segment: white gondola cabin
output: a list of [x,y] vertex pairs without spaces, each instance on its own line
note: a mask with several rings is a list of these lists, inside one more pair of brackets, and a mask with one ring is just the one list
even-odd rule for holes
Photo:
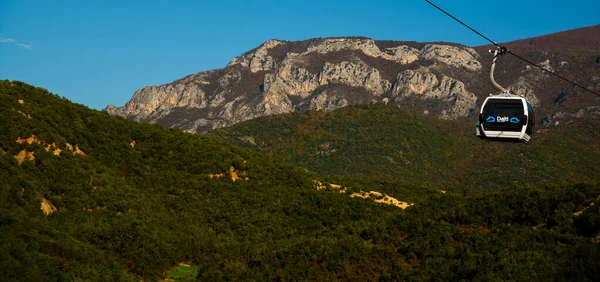
[[511,140],[528,142],[533,134],[535,125],[535,115],[531,106],[524,98],[510,94],[505,96],[491,96],[487,98],[482,105],[479,116],[479,123],[476,128],[476,136],[489,139],[503,139],[511,142]]

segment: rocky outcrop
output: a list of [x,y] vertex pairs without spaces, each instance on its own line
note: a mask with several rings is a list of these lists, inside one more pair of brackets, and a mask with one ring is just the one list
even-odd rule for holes
[[482,68],[481,63],[476,59],[477,53],[473,49],[464,47],[458,47],[449,45],[431,44],[427,44],[421,51],[421,55],[424,59],[438,61],[457,68],[463,68],[470,71],[480,71]]
[[[306,51],[299,53],[288,53],[286,59],[300,59],[314,53],[325,54],[344,50],[359,51],[371,57],[394,61],[404,64],[409,64],[419,59],[420,50],[403,45],[382,50],[379,49],[374,40],[370,39],[354,38],[333,38],[322,40],[318,43],[309,46]],[[272,57],[268,55],[269,50],[282,44],[289,44],[283,41],[273,40],[269,40],[264,43],[255,50],[233,59],[230,62],[227,66],[240,65],[248,68],[253,72],[257,72],[263,70],[273,70],[275,63]]]
[[380,52],[379,48],[375,45],[373,40],[367,39],[338,38],[333,38],[331,39],[326,39],[319,43],[315,45],[309,46],[306,53],[316,52],[321,53],[328,53],[343,50],[359,50],[368,55],[376,57]]
[[132,117],[134,120],[141,121],[148,119],[153,114],[162,110],[168,111],[170,109],[178,107],[184,107],[203,108],[207,107],[209,102],[212,103],[218,102],[218,97],[209,100],[202,89],[202,85],[208,85],[212,83],[206,79],[205,73],[201,73],[183,79],[175,83],[159,86],[148,86],[138,90],[134,93],[131,99],[122,107],[117,107],[110,105],[104,110],[112,114],[127,117]]
[[300,66],[296,65],[292,62],[284,63],[275,74],[265,74],[264,89],[267,93],[280,92],[288,95],[306,97],[319,87],[324,85],[333,84],[341,84],[350,86],[363,87],[367,90],[379,96],[391,88],[391,83],[381,77],[378,70],[369,66],[362,62],[354,63],[344,61],[337,64],[326,62],[322,69],[319,73],[314,74]]
[[378,70],[368,66],[365,64],[356,64],[345,61],[338,64],[326,63],[321,72],[319,78],[319,83],[322,85],[333,83],[334,84],[342,84],[350,86],[358,86],[363,87],[367,90],[377,95],[380,95],[391,88],[391,82],[381,78]]
[[567,124],[575,120],[582,119],[600,119],[600,106],[588,106],[588,107],[577,109],[579,110],[566,112],[564,111],[558,111],[550,115],[543,117],[540,121],[539,125],[542,127],[552,127],[557,126],[561,124]]
[[511,92],[523,97],[535,108],[535,107],[539,106],[539,100],[535,94],[532,85],[527,82],[526,81],[524,77],[519,77],[517,81],[513,84],[508,87],[508,88]]
[[288,61],[283,63],[283,64],[275,74],[266,74],[264,80],[264,92],[271,92],[287,93],[288,95],[305,97],[321,85],[318,74],[314,74],[302,67]]
[[385,59],[398,61],[402,64],[409,64],[418,60],[421,52],[417,49],[402,45],[398,46],[399,47],[388,48],[383,51],[386,53],[380,56]]
[[[195,85],[190,85],[178,84],[176,85],[150,86],[136,91],[133,97],[124,107],[120,109],[121,113],[130,116],[134,116],[134,120],[142,120],[150,116],[154,112],[165,108],[165,110],[176,107],[195,107],[202,108],[207,106],[207,101],[205,98],[205,94],[202,89]],[[114,112],[118,109],[112,108]]]
[[420,52],[417,49],[402,45],[397,47],[389,48],[385,49],[383,52],[380,50],[372,39],[334,38],[336,39],[324,39],[321,43],[309,47],[308,49],[303,55],[309,54],[313,52],[322,53],[322,54],[332,52],[344,50],[355,50],[360,51],[369,56],[383,59],[396,61],[406,65],[417,60]]
[[292,104],[285,92],[270,91],[265,94],[260,102],[256,108],[261,116],[264,115],[270,115],[293,112]]
[[477,98],[474,94],[467,91],[463,82],[457,80],[444,75],[439,78],[427,68],[423,68],[416,70],[407,70],[398,74],[392,93],[395,97],[395,101],[400,103],[408,97],[417,97],[424,100],[434,100],[443,103],[443,109],[440,117],[446,119],[456,119],[468,116],[476,107]]
[[345,98],[327,91],[324,91],[313,97],[306,100],[297,107],[297,108],[305,110],[317,110],[332,111],[346,106],[351,104]]
[[379,58],[398,62],[402,64],[409,64],[419,59],[420,51],[414,48],[402,45],[396,47],[386,48],[382,52],[372,39],[335,38],[336,39],[326,39],[318,44],[310,46],[307,51],[300,55],[305,56],[314,52],[324,54],[337,51],[348,50],[360,51],[366,55],[376,58]]
[[247,67],[254,73],[260,71],[268,71],[273,69],[275,65],[274,59],[270,56],[268,56],[268,50],[284,43],[283,41],[273,40],[268,40],[260,46],[253,52],[251,52],[240,57],[237,57],[230,61],[230,63],[226,66],[241,65]]

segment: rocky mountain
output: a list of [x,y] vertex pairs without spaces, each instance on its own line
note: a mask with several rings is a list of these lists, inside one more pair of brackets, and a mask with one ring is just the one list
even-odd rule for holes
[[[498,92],[489,83],[489,71],[491,56],[487,52],[492,46],[469,47],[450,43],[423,43],[400,41],[383,41],[360,37],[345,38],[321,38],[292,42],[270,39],[258,47],[235,58],[223,69],[200,72],[161,86],[148,86],[136,91],[130,101],[120,107],[109,105],[105,110],[111,114],[199,133],[232,125],[239,122],[259,117],[305,110],[334,110],[348,105],[374,103],[392,103],[416,113],[438,117],[442,119],[474,121],[479,106],[487,95]],[[567,84],[561,80],[508,55],[501,58],[497,67],[496,77],[500,84],[527,98],[536,109],[537,117],[543,126],[553,126],[585,117],[600,118],[600,97]],[[600,91],[600,50],[600,25],[507,43],[509,49],[530,60],[596,91]]]

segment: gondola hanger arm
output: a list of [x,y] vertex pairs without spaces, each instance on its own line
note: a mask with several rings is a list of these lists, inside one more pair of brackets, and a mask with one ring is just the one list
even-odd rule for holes
[[488,52],[493,54],[494,55],[491,67],[490,74],[490,79],[493,86],[500,90],[503,94],[504,93],[510,94],[510,92],[495,81],[494,74],[495,66],[497,59],[500,55],[502,55],[506,54],[507,50],[505,47],[500,46],[497,50],[494,51],[490,50]]

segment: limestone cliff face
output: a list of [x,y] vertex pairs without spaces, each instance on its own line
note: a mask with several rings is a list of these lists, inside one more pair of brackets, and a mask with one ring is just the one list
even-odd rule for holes
[[260,46],[253,52],[243,55],[243,56],[234,58],[227,66],[240,65],[249,68],[251,72],[255,73],[259,71],[267,71],[273,69],[275,65],[275,61],[272,57],[268,55],[268,50],[285,43],[283,41],[273,40],[268,40]]
[[343,96],[337,95],[334,93],[329,93],[328,91],[324,91],[318,94],[303,102],[298,108],[309,110],[317,110],[332,111],[351,104]]
[[163,110],[168,110],[175,107],[194,107],[203,108],[207,106],[207,101],[205,97],[205,93],[198,86],[178,84],[178,85],[149,86],[136,91],[130,101],[126,103],[124,107],[120,108],[112,108],[115,114],[127,116],[133,116],[135,120],[141,121],[149,117],[154,113]]
[[251,51],[233,59],[224,69],[197,73],[165,85],[145,87],[135,92],[132,98],[122,107],[108,106],[105,111],[139,121],[155,122],[167,126],[181,128],[187,131],[197,133],[227,126],[253,118],[302,110],[334,110],[347,105],[378,102],[395,103],[402,107],[411,108],[404,101],[409,97],[421,104],[421,108],[431,108],[431,113],[445,119],[466,118],[476,108],[477,98],[464,83],[451,75],[440,73],[441,67],[454,69],[456,73],[471,76],[483,75],[481,64],[475,51],[469,48],[441,44],[395,43],[383,43],[365,38],[331,38],[300,42],[290,42],[270,40]]
[[427,68],[422,68],[415,71],[411,70],[407,70],[399,74],[397,78],[392,92],[395,97],[395,101],[400,103],[408,97],[415,96],[427,100],[435,100],[442,103],[442,107],[440,117],[444,119],[456,119],[468,116],[471,111],[475,109],[477,98],[474,94],[467,91],[464,83],[453,78],[443,75],[439,78]]
[[338,64],[326,63],[320,75],[320,85],[333,84],[342,84],[350,86],[356,86],[363,87],[367,90],[378,96],[382,95],[383,93],[391,88],[391,82],[381,78],[378,70],[361,63],[357,64],[345,61]]
[[209,79],[211,72],[203,72],[191,76],[184,79],[177,83],[159,86],[148,86],[136,91],[130,101],[121,107],[116,107],[110,104],[105,110],[114,115],[118,115],[131,118],[138,121],[143,121],[150,118],[153,114],[178,107],[188,107],[203,108],[207,107],[208,100],[201,86],[210,84]]
[[396,47],[388,48],[381,50],[378,48],[374,40],[368,39],[359,39],[338,38],[334,39],[325,39],[322,43],[315,45],[309,47],[307,51],[303,53],[304,56],[313,52],[324,54],[337,51],[346,50],[352,50],[359,51],[371,57],[378,57],[387,60],[391,60],[399,62],[403,64],[408,64],[418,60],[419,54],[419,50],[401,45]]
[[285,93],[291,96],[297,96],[306,97],[320,85],[320,80],[317,74],[311,73],[303,67],[299,65],[296,65],[292,62],[284,62],[276,73],[266,73],[264,80],[264,92],[276,92]]
[[427,44],[421,51],[423,59],[438,61],[457,68],[463,68],[470,71],[481,71],[482,67],[480,62],[475,58],[479,55],[472,49],[447,45],[433,44]]

